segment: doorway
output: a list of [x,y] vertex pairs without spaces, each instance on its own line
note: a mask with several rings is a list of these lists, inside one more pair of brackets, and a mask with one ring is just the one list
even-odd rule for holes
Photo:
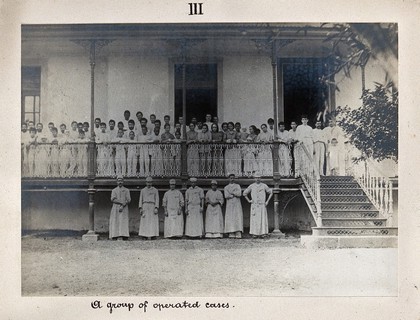
[[324,59],[320,58],[294,58],[292,59],[280,59],[279,67],[282,80],[282,88],[278,91],[283,93],[283,109],[284,119],[287,129],[290,129],[290,122],[295,120],[299,126],[303,114],[308,115],[308,125],[314,127],[317,117],[322,116],[327,110],[329,103],[329,90],[328,86],[323,79],[328,76],[328,65]]
[[[187,125],[193,117],[197,117],[197,121],[205,122],[205,114],[210,114],[217,117],[217,63],[211,64],[186,64],[185,69],[186,108],[187,122]],[[182,116],[182,107],[183,103],[182,98],[182,64],[175,64],[175,115],[176,123],[178,118]]]

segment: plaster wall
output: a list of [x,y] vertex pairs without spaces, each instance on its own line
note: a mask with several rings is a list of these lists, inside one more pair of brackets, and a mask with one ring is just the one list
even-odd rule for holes
[[127,56],[123,57],[111,56],[108,60],[108,78],[107,82],[108,100],[108,118],[118,121],[123,119],[124,110],[129,110],[131,113],[131,118],[135,119],[135,112],[142,111],[145,117],[149,119],[150,114],[155,113],[163,122],[163,115],[173,113],[173,107],[168,105],[169,95],[174,93],[169,91],[169,82],[174,80],[169,78],[168,58],[162,57],[149,57]]
[[244,57],[224,57],[223,62],[223,92],[219,93],[223,95],[223,106],[219,106],[221,121],[240,121],[245,127],[254,124],[259,128],[262,123],[266,123],[267,119],[273,116],[273,95],[272,72],[271,61],[269,57],[259,56],[248,56]]
[[[88,201],[88,196],[86,192],[22,192],[22,230],[45,230],[49,229],[68,230],[88,230],[89,226]],[[310,231],[310,226],[314,225],[313,219],[301,195],[290,202],[285,211],[282,225],[287,229],[292,229]],[[96,193],[95,198],[95,230],[98,232],[108,232],[109,224],[109,217],[111,208],[110,191]],[[132,200],[129,206],[129,224],[130,232],[138,233],[140,220],[138,208],[139,194],[139,190],[130,190]],[[242,198],[242,203],[244,215],[244,227],[249,229],[250,209],[250,205]],[[274,226],[273,207],[273,199],[267,208],[268,212],[269,229],[272,230]],[[162,206],[159,210],[160,231],[163,232],[164,213]],[[162,200],[164,192],[159,192],[160,198]],[[225,207],[222,208],[224,213]]]
[[[361,106],[362,84],[362,72],[361,68],[356,68],[351,71],[350,78],[345,76],[344,72],[338,73],[335,77],[335,83],[339,89],[336,93],[336,106],[348,106],[352,108],[357,108]],[[375,89],[375,82],[384,84],[386,78],[385,71],[381,67],[378,62],[371,58],[365,68],[365,81],[366,89]]]
[[[41,121],[45,125],[50,121],[54,122],[57,126],[62,123],[69,125],[74,120],[79,122],[90,121],[91,99],[91,79],[89,62],[87,56],[51,56],[43,66],[41,73]],[[107,98],[107,88],[106,84],[107,72],[107,64],[105,59],[99,59],[96,64],[95,71],[95,116],[106,117],[108,103]]]

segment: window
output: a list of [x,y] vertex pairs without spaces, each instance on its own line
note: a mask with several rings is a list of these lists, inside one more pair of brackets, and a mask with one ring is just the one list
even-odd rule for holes
[[33,121],[36,125],[36,123],[40,122],[40,115],[41,109],[40,96],[41,74],[41,68],[36,66],[34,67],[22,67],[21,78],[21,93],[22,95],[21,100],[22,108],[21,112],[22,116],[22,122]]
[[[205,121],[205,115],[210,114],[213,116],[217,116],[217,64],[186,64],[185,86],[186,92],[186,106],[187,124],[190,122],[192,117],[196,117],[198,121]],[[175,64],[175,120],[182,115],[182,65],[178,64]]]

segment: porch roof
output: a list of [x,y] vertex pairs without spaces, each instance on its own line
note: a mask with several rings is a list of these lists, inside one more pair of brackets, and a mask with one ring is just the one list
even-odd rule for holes
[[62,39],[66,38],[89,39],[93,38],[110,39],[144,38],[153,39],[176,39],[180,38],[193,39],[245,38],[258,39],[297,39],[302,38],[313,39],[325,38],[326,34],[333,31],[332,27],[327,27],[320,23],[197,23],[192,24],[184,23],[163,24],[155,23],[153,24],[47,24],[40,24],[36,25],[30,24],[22,25],[22,40],[49,39]]

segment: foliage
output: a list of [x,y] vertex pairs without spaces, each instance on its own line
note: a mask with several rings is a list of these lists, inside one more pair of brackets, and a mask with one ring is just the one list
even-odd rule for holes
[[385,85],[377,83],[374,90],[364,90],[362,97],[362,106],[356,109],[338,107],[338,123],[343,129],[352,144],[364,153],[362,157],[371,157],[379,161],[387,158],[391,158],[397,161],[398,157],[398,93],[393,88],[391,84]]
[[[331,75],[343,72],[347,77],[351,77],[351,70],[360,67],[364,67],[371,58],[377,59],[386,73],[386,80],[394,83],[394,86],[398,87],[397,74],[398,44],[398,31],[397,24],[393,23],[382,24],[376,23],[352,23],[350,24],[323,24],[323,27],[330,28],[327,38],[324,41],[331,44],[331,52],[328,58],[331,68]],[[328,76],[324,81],[329,81]]]

